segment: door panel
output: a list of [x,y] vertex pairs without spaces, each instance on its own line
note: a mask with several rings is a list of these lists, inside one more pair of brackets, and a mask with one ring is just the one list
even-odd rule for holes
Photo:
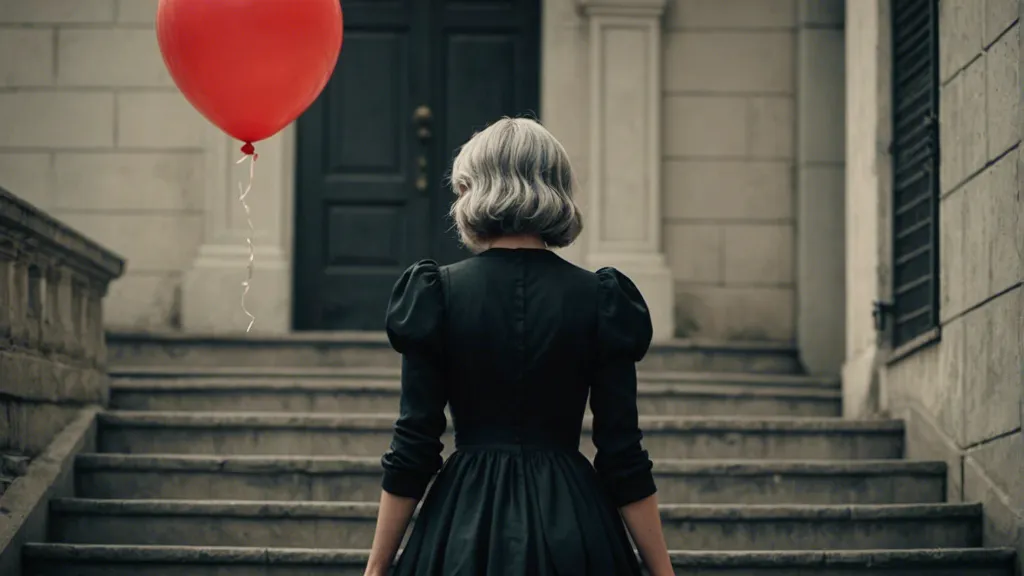
[[[420,258],[433,258],[445,264],[465,257],[447,215],[453,196],[443,182],[456,148],[476,131],[500,117],[537,113],[539,0],[345,0],[345,42],[335,74],[319,99],[298,121],[298,141],[295,270],[295,328],[301,330],[382,330],[385,306],[394,282],[403,269]],[[430,111],[430,119],[414,120],[416,108]]]
[[355,32],[348,35],[344,65],[346,69],[375,72],[362,74],[361,82],[347,82],[338,77],[327,88],[324,105],[326,119],[322,128],[326,131],[323,169],[334,194],[343,196],[347,193],[359,194],[354,189],[347,191],[344,183],[354,181],[381,188],[374,192],[401,197],[406,162],[405,119],[398,116],[407,106],[409,59],[409,44],[407,35],[393,32]]
[[394,279],[417,253],[426,236],[425,222],[429,213],[429,201],[410,184],[416,175],[412,165],[416,149],[408,119],[413,102],[426,97],[426,56],[421,49],[430,33],[424,22],[427,13],[420,0],[344,2],[346,31],[342,55],[330,83],[312,107],[299,119],[296,228],[295,324],[297,329],[381,329],[384,309]]
[[[504,116],[524,116],[537,117],[539,101],[539,52],[540,4],[538,0],[445,0],[438,4],[437,53],[434,63],[434,91],[439,119],[443,118],[443,129],[439,131],[440,145],[436,151],[437,160],[448,169],[460,146],[476,132]],[[459,245],[454,225],[448,215],[454,194],[444,187],[436,196],[432,211],[434,222],[440,223],[434,235],[434,257],[441,263],[456,262],[470,254]]]

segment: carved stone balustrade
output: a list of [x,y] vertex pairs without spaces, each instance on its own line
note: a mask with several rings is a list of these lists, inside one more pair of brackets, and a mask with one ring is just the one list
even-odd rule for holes
[[0,187],[0,451],[33,455],[44,449],[56,433],[69,423],[84,405],[105,405],[109,392],[103,324],[102,301],[111,282],[123,274],[125,264],[123,259]]

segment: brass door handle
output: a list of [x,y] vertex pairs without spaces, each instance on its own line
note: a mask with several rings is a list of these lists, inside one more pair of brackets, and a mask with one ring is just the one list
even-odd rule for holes
[[414,111],[412,117],[413,122],[417,128],[417,137],[422,142],[429,140],[432,136],[430,125],[433,119],[431,109],[425,105],[420,105]]
[[424,105],[420,105],[414,110],[413,115],[413,121],[418,124],[428,123],[432,118],[432,111],[428,106]]
[[420,155],[417,160],[417,164],[418,174],[415,183],[416,190],[420,192],[424,192],[428,189],[427,169],[428,163],[425,155]]

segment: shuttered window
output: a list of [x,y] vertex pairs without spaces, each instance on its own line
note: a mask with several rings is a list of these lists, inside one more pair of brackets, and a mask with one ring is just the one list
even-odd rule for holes
[[892,2],[893,139],[892,148],[893,170],[893,298],[892,302],[893,346],[900,346],[939,326],[938,235],[939,170],[939,131],[938,25],[938,0],[899,0]]

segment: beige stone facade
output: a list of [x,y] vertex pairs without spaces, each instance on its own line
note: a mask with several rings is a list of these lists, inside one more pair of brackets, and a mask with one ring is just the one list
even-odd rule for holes
[[156,2],[97,0],[45,0],[36,2],[6,1],[0,4],[0,78],[0,185],[127,257],[130,273],[113,285],[106,306],[108,324],[154,327],[180,326],[180,282],[202,240],[204,124],[175,90],[160,60],[153,29]]
[[[844,334],[834,294],[820,302],[800,297],[799,277],[811,295],[820,292],[818,278],[833,277],[823,289],[841,294],[841,238],[834,226],[841,223],[842,126],[841,111],[842,6],[840,2],[780,0],[547,0],[543,1],[541,118],[568,147],[583,184],[589,234],[565,254],[585,266],[617,265],[636,278],[654,308],[659,337],[796,342],[802,329],[817,372],[837,372]],[[245,265],[245,223],[235,195],[237,145],[207,125],[176,91],[162,65],[153,33],[156,0],[13,0],[0,3],[0,45],[7,56],[0,65],[0,184],[128,257],[128,274],[113,286],[107,302],[107,323],[118,328],[236,333],[247,324],[238,306],[238,284]],[[291,330],[294,175],[294,129],[262,144],[257,186],[251,201],[257,230],[257,270],[250,305],[259,319],[255,329],[277,334]],[[827,226],[802,230],[799,221],[802,213],[824,215]],[[805,98],[816,115],[798,113],[797,101]],[[823,134],[801,133],[801,126],[827,126]],[[819,268],[827,274],[799,275]]]
[[986,545],[1020,545],[1024,518],[1024,437],[1021,432],[1023,375],[1022,252],[1020,153],[1020,6],[1016,0],[941,0],[939,14],[940,123],[939,288],[940,326],[923,338],[893,350],[872,325],[871,301],[891,298],[891,160],[886,147],[893,137],[890,118],[892,103],[889,4],[886,0],[847,2],[848,131],[847,146],[847,349],[843,375],[845,413],[852,417],[868,417],[883,413],[907,419],[909,458],[945,460],[949,465],[949,500],[984,502]]
[[794,2],[745,2],[724,8],[716,2],[674,2],[666,18],[665,115],[664,204],[665,242],[676,285],[678,334],[747,339],[792,339],[794,335],[794,117],[796,15]]

